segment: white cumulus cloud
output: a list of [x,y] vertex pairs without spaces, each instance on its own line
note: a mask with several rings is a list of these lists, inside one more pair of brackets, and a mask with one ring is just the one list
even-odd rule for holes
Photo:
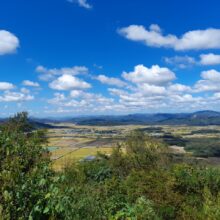
[[13,34],[8,31],[4,30],[0,30],[0,55],[11,54],[9,53],[14,53],[19,46],[19,39]]
[[100,82],[104,84],[111,85],[115,86],[120,87],[126,86],[126,83],[123,81],[117,78],[105,76],[106,75],[100,75],[95,78],[100,81]]
[[12,83],[4,82],[0,82],[0,90],[9,90],[14,88],[15,87]]
[[201,77],[206,80],[208,80],[216,82],[216,81],[220,82],[220,72],[217,71],[213,69],[212,70],[204,71],[201,73]]
[[28,80],[25,80],[21,83],[25,86],[35,87],[39,87],[40,86],[39,83]]
[[138,89],[140,93],[144,94],[145,96],[160,95],[165,95],[166,91],[166,88],[161,86],[152,85],[146,84],[148,83],[145,83],[138,85]]
[[214,53],[211,53],[207,54],[201,54],[200,57],[200,64],[203,65],[216,65],[220,64],[220,55],[212,54]]
[[192,89],[188,86],[182,84],[176,83],[177,84],[173,84],[168,87],[168,89],[169,91],[178,93],[181,92],[190,92],[191,90]]
[[49,84],[49,87],[55,90],[64,90],[81,89],[86,89],[91,87],[92,86],[88,83],[82,80],[71,75],[63,74],[65,75],[60,76],[60,77],[53,81]]
[[119,33],[126,38],[133,41],[142,42],[148,46],[155,47],[159,47],[172,48],[175,50],[189,50],[210,49],[215,49],[220,48],[220,29],[210,28],[203,30],[195,30],[189,31],[185,33],[179,37],[175,35],[171,34],[164,35],[158,25],[153,24],[147,29],[141,25],[132,25],[119,29]]
[[197,82],[196,82],[195,86],[195,90],[198,92],[211,91],[220,91],[220,72],[217,71],[213,69],[212,70],[204,71],[201,73],[201,77],[202,79]]
[[133,72],[128,72],[130,73],[125,72],[122,74],[123,78],[124,78],[129,81],[135,83],[146,83],[156,85],[162,85],[172,81],[176,79],[176,77],[174,73],[170,70],[168,68],[157,66],[159,65],[154,65],[150,68],[148,68],[143,65],[136,65]]
[[56,68],[52,68],[50,69],[45,67],[41,65],[40,65],[36,67],[36,72],[40,73],[41,75],[38,77],[42,80],[47,81],[53,79],[55,76],[60,75],[64,75],[64,74],[68,75],[72,75],[87,74],[88,72],[88,68],[84,66],[78,66],[68,67]]
[[34,99],[34,96],[27,94],[25,94],[21,92],[13,92],[8,91],[4,92],[4,94],[0,96],[0,102],[12,102],[25,101],[29,101]]

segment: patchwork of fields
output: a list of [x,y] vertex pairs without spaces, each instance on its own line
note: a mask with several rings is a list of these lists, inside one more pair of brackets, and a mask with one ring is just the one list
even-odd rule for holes
[[142,125],[140,126],[136,125],[116,126],[82,126],[66,123],[55,125],[55,128],[48,130],[48,139],[49,141],[48,148],[51,153],[51,158],[53,161],[54,168],[58,170],[65,166],[66,164],[93,156],[99,152],[107,154],[111,154],[112,148],[118,145],[116,143],[121,143],[125,140],[127,135],[133,130],[138,129],[151,136],[164,142],[174,154],[197,158],[210,163],[219,164],[220,150],[220,126],[165,126],[146,126]]

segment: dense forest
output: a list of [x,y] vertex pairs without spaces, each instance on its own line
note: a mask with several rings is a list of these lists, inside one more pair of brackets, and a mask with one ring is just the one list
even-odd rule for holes
[[123,143],[114,148],[110,156],[99,154],[91,161],[80,161],[68,164],[63,171],[55,172],[51,167],[50,154],[44,147],[47,141],[45,130],[35,129],[29,122],[27,113],[19,113],[3,123],[0,129],[0,219],[6,220],[15,219],[41,220],[46,219],[56,220],[60,219],[81,220],[160,220],[164,219],[170,220],[174,219],[183,220],[209,220],[220,219],[220,169],[216,167],[210,167],[193,163],[187,163],[183,161],[176,161],[163,142],[148,137],[141,131],[133,131]]

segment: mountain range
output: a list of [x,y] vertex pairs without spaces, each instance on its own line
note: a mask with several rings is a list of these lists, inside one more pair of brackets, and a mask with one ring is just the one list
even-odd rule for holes
[[194,126],[198,125],[202,126],[211,125],[220,125],[220,112],[205,110],[207,111],[199,111],[191,113],[166,113],[144,114],[140,114],[118,115],[111,115],[87,116],[69,117],[57,119],[42,119],[32,118],[31,120],[41,124],[58,123],[64,122],[73,123],[79,125],[97,125],[101,126],[122,125],[176,125],[190,125]]
[[[61,123],[73,123],[77,125],[93,125],[102,126],[125,125],[178,125],[199,126],[216,125],[220,125],[220,112],[214,111],[207,110],[203,111],[199,111],[191,113],[166,113],[144,114],[140,113],[140,114],[116,115],[109,115],[87,116],[81,116],[57,118],[39,118],[31,117],[30,120],[34,127],[39,128],[57,128],[57,126],[62,127]],[[6,118],[0,118],[0,123],[2,123],[8,119]],[[52,124],[56,124],[55,126]]]

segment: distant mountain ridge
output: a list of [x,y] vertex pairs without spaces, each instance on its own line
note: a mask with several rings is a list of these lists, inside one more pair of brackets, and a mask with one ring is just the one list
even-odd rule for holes
[[[166,113],[144,114],[135,114],[123,115],[93,116],[82,116],[70,118],[60,119],[59,122],[67,122],[74,123],[78,125],[98,125],[102,126],[113,125],[127,125],[131,124],[138,125],[199,125],[203,126],[208,125],[220,125],[220,112],[207,110],[205,111],[199,111],[192,113]],[[48,123],[46,120],[45,118],[45,122]]]
[[[79,116],[75,117],[55,118],[57,119],[49,118],[39,118],[31,117],[30,120],[31,124],[36,128],[57,128],[57,124],[62,127],[64,126],[58,124],[65,123],[73,123],[79,125],[93,125],[102,126],[125,125],[180,125],[199,126],[216,125],[220,125],[220,112],[214,111],[206,110],[204,111],[199,111],[191,113],[149,113],[143,114],[145,113],[140,113],[124,115],[109,115],[87,116]],[[0,123],[2,123],[8,119],[5,118],[0,118]],[[56,124],[56,126],[53,125]]]

